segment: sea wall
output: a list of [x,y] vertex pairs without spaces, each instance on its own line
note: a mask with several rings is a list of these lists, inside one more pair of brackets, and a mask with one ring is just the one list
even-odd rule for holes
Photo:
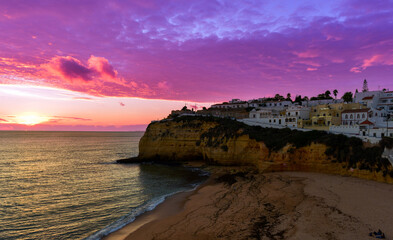
[[301,171],[326,173],[352,176],[384,182],[393,183],[393,168],[388,159],[382,156],[383,151],[392,147],[392,141],[388,140],[381,144],[365,147],[361,140],[344,136],[315,131],[309,132],[302,132],[294,130],[253,127],[232,120],[203,117],[183,117],[174,119],[151,123],[140,141],[138,161],[175,162],[187,162],[195,160],[217,165],[253,165],[261,172],[282,171]]

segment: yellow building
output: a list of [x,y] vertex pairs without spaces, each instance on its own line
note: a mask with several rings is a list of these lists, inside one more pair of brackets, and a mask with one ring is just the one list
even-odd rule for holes
[[328,130],[330,126],[334,125],[336,126],[341,125],[341,115],[342,111],[350,109],[357,109],[364,108],[364,106],[358,103],[338,103],[334,104],[328,104],[318,105],[311,108],[310,117],[311,125],[305,124],[304,128],[309,128],[319,130]]

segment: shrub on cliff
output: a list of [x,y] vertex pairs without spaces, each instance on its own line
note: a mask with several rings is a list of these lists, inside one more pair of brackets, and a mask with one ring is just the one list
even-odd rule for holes
[[[248,135],[250,139],[254,139],[259,142],[263,142],[270,151],[278,151],[288,144],[290,144],[297,148],[308,146],[312,143],[318,143],[325,144],[327,147],[325,154],[332,157],[332,161],[343,163],[346,168],[356,168],[379,172],[382,171],[384,175],[388,174],[393,176],[392,166],[389,161],[381,156],[385,147],[389,148],[393,147],[393,138],[383,138],[379,145],[371,147],[364,147],[362,140],[355,137],[349,137],[339,134],[332,134],[322,131],[311,131],[305,132],[296,130],[292,130],[288,128],[281,129],[273,128],[264,128],[257,126],[249,126],[240,122],[228,119],[209,117],[200,117],[199,120],[208,121],[213,121],[219,123],[216,127],[212,128],[201,134],[201,141],[205,142],[207,146],[214,147],[218,147],[228,139],[233,138],[237,138],[243,135]],[[186,119],[186,121],[191,121],[191,119]]]

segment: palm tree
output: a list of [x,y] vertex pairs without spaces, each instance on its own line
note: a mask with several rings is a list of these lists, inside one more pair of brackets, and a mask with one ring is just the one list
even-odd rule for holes
[[335,100],[336,99],[338,92],[338,90],[336,88],[334,91],[333,89],[333,95],[335,96]]

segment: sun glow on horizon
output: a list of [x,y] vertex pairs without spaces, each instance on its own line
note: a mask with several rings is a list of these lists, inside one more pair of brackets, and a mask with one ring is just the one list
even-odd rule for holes
[[42,123],[48,121],[49,119],[48,117],[40,116],[34,113],[27,113],[29,114],[19,115],[21,116],[16,116],[15,122],[18,124],[27,125],[31,126],[34,125]]

